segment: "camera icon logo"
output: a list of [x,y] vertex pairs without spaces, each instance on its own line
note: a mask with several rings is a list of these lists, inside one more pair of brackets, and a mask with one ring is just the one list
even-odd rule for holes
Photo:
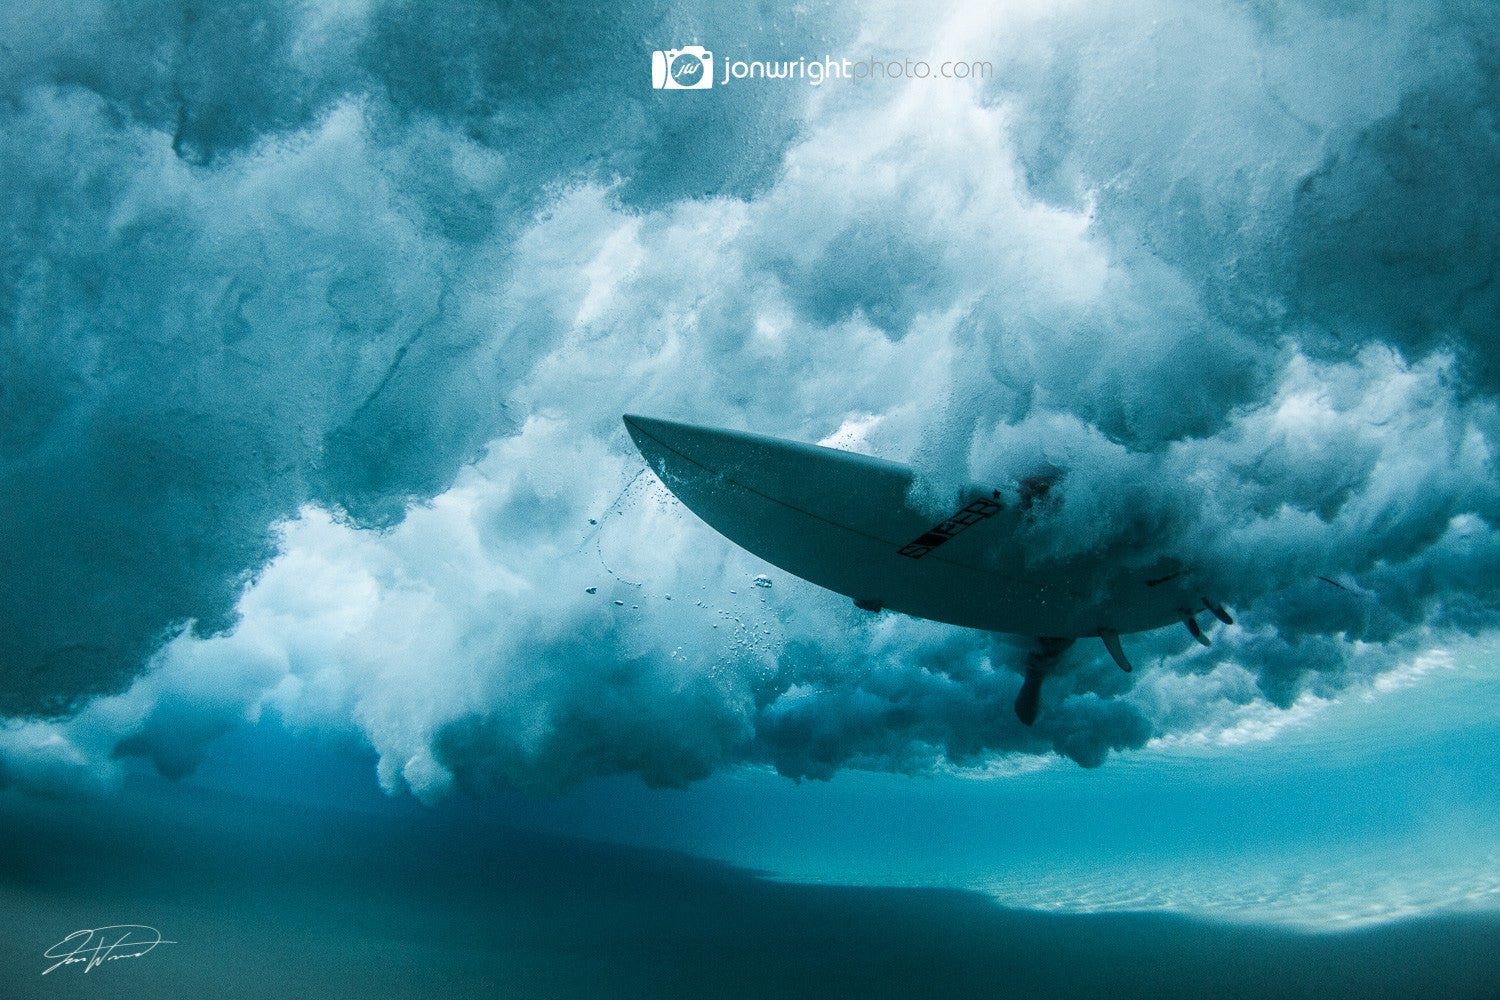
[[679,49],[659,50],[652,52],[652,86],[656,89],[710,89],[713,84],[713,54],[702,46],[690,45]]

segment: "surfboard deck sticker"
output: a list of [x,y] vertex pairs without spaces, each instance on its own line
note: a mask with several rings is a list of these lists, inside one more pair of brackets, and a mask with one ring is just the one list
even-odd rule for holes
[[870,456],[754,434],[626,415],[624,425],[654,473],[691,511],[730,540],[785,571],[868,605],[966,627],[1016,634],[1073,637],[1145,631],[1180,621],[1185,608],[1202,607],[1181,585],[1191,573],[1160,581],[1173,567],[1123,568],[1094,557],[1056,563],[1029,560],[1022,533],[1036,494],[1023,483],[973,489],[954,506],[955,514],[940,520],[908,499],[915,474],[909,467]]

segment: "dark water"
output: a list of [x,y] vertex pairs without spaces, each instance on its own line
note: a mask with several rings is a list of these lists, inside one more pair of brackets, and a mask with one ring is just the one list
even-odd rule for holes
[[[1054,915],[1005,910],[981,895],[945,890],[851,888],[781,884],[738,869],[675,854],[527,834],[456,819],[441,810],[402,816],[304,809],[179,788],[163,800],[88,805],[0,800],[0,979],[6,997],[739,997],[1128,998],[1205,997],[1495,998],[1500,995],[1500,919],[1487,917],[1433,919],[1332,936],[1211,924],[1165,915]],[[44,951],[77,929],[147,923],[177,944],[94,968],[62,967],[44,977]]]

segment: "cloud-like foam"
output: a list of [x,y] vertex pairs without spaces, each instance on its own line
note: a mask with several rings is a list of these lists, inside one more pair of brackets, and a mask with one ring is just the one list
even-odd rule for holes
[[[590,177],[616,184],[619,203],[644,206],[689,195],[748,195],[767,184],[795,125],[786,107],[753,97],[672,106],[638,85],[636,52],[618,40],[674,30],[679,16],[650,6],[580,16],[567,39],[550,13],[502,15],[490,5],[453,3],[431,8],[379,5],[319,10],[298,4],[209,10],[190,4],[131,14],[81,4],[58,13],[68,30],[12,10],[6,38],[21,55],[9,64],[1,157],[5,179],[3,419],[0,629],[6,636],[0,711],[63,712],[89,694],[121,687],[162,640],[191,620],[206,635],[231,627],[241,587],[275,551],[270,527],[313,502],[369,527],[398,523],[408,506],[441,492],[492,437],[518,426],[503,402],[566,327],[527,308],[530,296],[507,278],[516,241],[559,191]],[[655,159],[675,128],[708,131],[755,154],[723,158],[690,148],[691,171]],[[766,29],[750,19],[702,15],[753,38]],[[794,17],[793,35],[813,30]]]
[[[113,19],[82,4],[61,36],[12,19],[26,51],[5,76],[3,345],[0,356],[3,710],[19,717],[0,731],[6,777],[29,788],[105,783],[120,756],[147,755],[167,774],[188,772],[213,736],[269,710],[294,727],[368,741],[386,787],[429,797],[498,783],[549,788],[611,772],[677,785],[737,762],[767,763],[796,778],[860,767],[913,771],[983,765],[999,754],[1061,754],[1087,766],[1157,737],[1186,738],[1361,688],[1451,637],[1492,631],[1500,603],[1494,329],[1496,102],[1492,14],[1438,4],[1345,13],[1296,4],[1203,8],[1160,3],[1157,17],[1073,7],[952,12],[914,36],[902,10],[761,19],[640,4],[560,26],[467,5],[356,5]],[[1026,643],[852,609],[845,600],[774,572],[700,525],[642,471],[617,421],[628,410],[838,444],[915,463],[931,492],[1056,465],[1068,478],[1030,539],[1037,561],[1087,554],[1188,562],[1239,617],[1204,651],[1179,629],[1133,638],[1133,677],[1081,642],[1046,687],[1047,712],[1028,730],[1011,713]],[[753,81],[692,95],[651,92],[641,43],[679,44],[692,35],[732,57],[769,57],[775,44],[991,60],[991,81]]]

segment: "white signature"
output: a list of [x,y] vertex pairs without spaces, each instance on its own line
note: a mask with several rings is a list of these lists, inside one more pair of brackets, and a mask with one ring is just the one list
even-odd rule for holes
[[43,971],[45,975],[65,965],[84,963],[83,972],[88,972],[105,961],[141,957],[159,945],[178,943],[163,940],[159,931],[146,925],[114,925],[102,928],[77,930],[43,953],[45,958],[61,959]]

